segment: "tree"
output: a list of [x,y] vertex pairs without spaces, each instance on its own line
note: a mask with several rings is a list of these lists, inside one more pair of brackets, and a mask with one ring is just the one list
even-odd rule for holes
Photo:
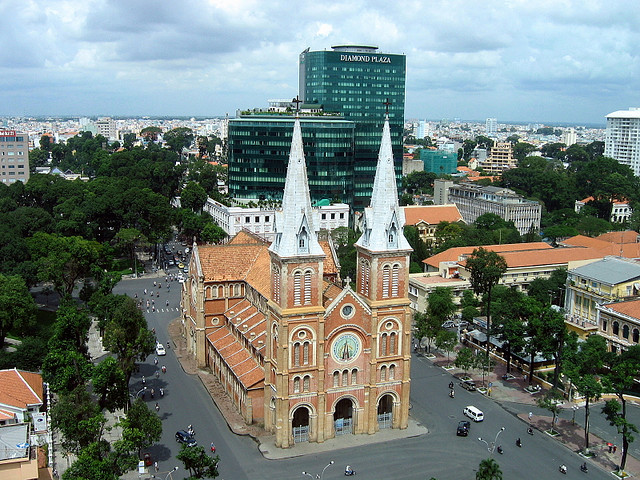
[[467,347],[464,347],[459,350],[456,358],[453,364],[458,368],[462,369],[466,378],[468,370],[474,366],[475,362],[475,356],[473,350]]
[[537,149],[534,145],[524,142],[519,141],[512,147],[513,155],[519,162],[524,160],[529,153],[533,152]]
[[491,328],[491,296],[493,288],[498,282],[507,269],[507,264],[504,258],[492,251],[486,250],[481,247],[472,252],[471,256],[467,257],[466,268],[470,273],[470,282],[473,290],[476,295],[483,295],[486,299],[487,327],[487,338],[486,355],[489,356],[489,352]]
[[136,360],[144,361],[155,349],[155,338],[153,333],[147,329],[147,323],[141,312],[137,307],[135,301],[127,296],[122,295],[117,297],[113,310],[105,321],[103,344],[105,348],[115,354],[121,368],[125,375],[127,386],[135,367]]
[[148,245],[148,240],[144,234],[135,228],[122,228],[115,234],[114,240],[117,246],[125,252],[126,252],[130,260],[132,269],[135,268],[136,262],[136,247],[142,245]]
[[157,414],[151,411],[143,400],[138,398],[129,409],[125,418],[119,424],[122,428],[122,439],[131,451],[136,451],[139,458],[143,449],[160,440],[162,433],[162,423]]
[[165,142],[168,144],[171,149],[179,154],[181,153],[183,148],[187,148],[191,145],[194,138],[193,132],[190,128],[186,127],[179,127],[169,131],[165,133],[163,137]]
[[476,473],[476,480],[502,480],[502,473],[498,464],[493,458],[488,458],[481,461],[478,469]]
[[189,471],[189,476],[188,480],[192,480],[208,478],[217,478],[218,474],[217,465],[219,461],[219,456],[212,457],[208,456],[205,450],[202,446],[197,446],[189,447],[184,444],[183,443],[181,449],[177,456],[177,459],[183,462],[185,469]]
[[111,412],[120,409],[126,408],[128,404],[129,394],[128,386],[125,375],[116,359],[112,357],[107,357],[93,368],[92,380],[93,390],[94,394],[98,396],[98,403],[101,410],[106,409]]
[[189,209],[192,211],[197,213],[201,211],[207,200],[208,196],[206,191],[198,183],[190,182],[182,189],[180,196],[180,204],[182,208]]
[[73,391],[60,397],[51,410],[52,421],[53,427],[61,432],[63,436],[63,446],[66,450],[77,454],[80,450],[97,441],[101,438],[106,420],[99,407],[93,400],[91,396],[86,390],[85,386],[81,385]]
[[456,311],[457,307],[453,300],[453,291],[451,288],[443,287],[437,287],[428,295],[427,303],[426,314],[431,317],[438,319],[440,325],[451,318]]
[[15,329],[20,331],[24,331],[35,322],[36,305],[22,277],[15,275],[6,276],[0,273],[0,350],[4,344],[5,337],[10,330]]
[[477,146],[477,147],[482,148],[489,150],[493,147],[495,142],[490,138],[486,136],[482,135],[478,135],[475,139]]
[[510,361],[513,353],[518,353],[523,349],[525,344],[524,335],[525,328],[522,320],[520,316],[520,303],[523,299],[524,295],[514,287],[510,288],[502,286],[495,287],[494,317],[499,323],[497,329],[497,336],[503,343],[502,350],[503,348],[507,369],[507,373],[511,373],[511,365]]
[[42,374],[43,378],[50,386],[53,391],[60,394],[70,393],[79,387],[83,387],[88,379],[91,377],[92,365],[90,361],[80,352],[69,350],[59,350],[55,349],[49,351],[44,359],[42,367]]
[[85,311],[79,309],[74,301],[63,300],[56,312],[56,318],[53,328],[53,333],[49,339],[48,346],[51,351],[63,351],[65,350],[81,354],[89,361],[88,349],[87,345],[91,320]]
[[561,410],[562,410],[561,405],[563,398],[562,392],[554,388],[547,391],[543,397],[537,399],[536,403],[538,407],[549,410],[553,414],[552,420],[552,424],[549,432],[552,436],[555,432],[554,425],[556,425],[557,417]]
[[436,338],[439,331],[443,330],[442,321],[437,317],[432,317],[425,313],[416,312],[415,317],[414,316],[417,329],[417,334],[420,339],[427,338],[427,353],[430,353],[430,349],[433,342]]
[[633,434],[638,432],[638,428],[627,420],[626,401],[624,394],[631,389],[635,381],[635,377],[640,369],[640,346],[634,345],[627,350],[622,352],[618,355],[612,355],[608,357],[607,365],[609,369],[602,377],[602,381],[606,391],[614,393],[618,398],[618,400],[613,399],[608,401],[603,408],[603,413],[612,426],[616,426],[618,433],[622,434],[623,442],[622,457],[620,465],[621,471],[625,468],[629,445],[634,439]]
[[89,275],[98,262],[101,256],[102,248],[97,242],[89,241],[77,236],[65,237],[38,232],[32,237],[26,241],[32,256],[37,262],[39,280],[52,282],[55,290],[63,297],[70,296],[79,280]]
[[566,371],[568,376],[577,390],[585,399],[585,421],[584,425],[585,441],[585,452],[588,452],[589,447],[590,413],[590,402],[599,400],[603,391],[602,385],[597,375],[603,365],[605,360],[608,355],[606,342],[605,338],[599,335],[590,335],[575,354],[568,359]]
[[453,331],[450,331],[445,329],[441,329],[438,333],[436,337],[436,348],[443,350],[447,353],[447,366],[449,366],[449,356],[451,351],[453,351],[458,342],[457,333]]
[[105,441],[100,442],[96,441],[88,445],[79,452],[78,457],[68,469],[62,474],[62,480],[84,480],[88,479],[97,480],[119,480],[121,472],[114,469],[109,457],[110,445]]
[[577,349],[577,339],[574,334],[570,335],[565,324],[563,312],[548,305],[543,305],[541,311],[542,319],[540,335],[542,336],[541,352],[545,358],[553,358],[555,366],[554,369],[553,388],[558,388],[559,377],[563,368],[563,362],[566,357],[571,355]]
[[200,239],[204,242],[211,244],[220,242],[228,236],[226,232],[214,222],[210,222],[205,225],[201,232]]

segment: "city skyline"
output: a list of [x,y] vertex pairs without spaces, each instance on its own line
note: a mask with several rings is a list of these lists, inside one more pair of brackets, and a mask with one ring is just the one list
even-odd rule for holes
[[407,55],[406,118],[482,120],[495,116],[499,123],[510,121],[550,122],[604,125],[607,113],[640,105],[638,82],[640,66],[635,48],[640,36],[634,29],[640,19],[640,10],[623,1],[507,2],[446,1],[422,2],[303,2],[292,10],[289,3],[256,1],[192,0],[175,5],[158,2],[94,2],[35,0],[26,3],[10,0],[0,7],[1,72],[0,116],[208,116],[235,115],[235,110],[267,106],[267,99],[294,97],[298,92],[298,56],[303,49],[330,49],[331,45],[352,44],[376,45],[386,52]]

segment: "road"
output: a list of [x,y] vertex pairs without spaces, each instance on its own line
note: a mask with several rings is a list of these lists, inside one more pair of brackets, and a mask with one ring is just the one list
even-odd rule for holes
[[[472,479],[480,461],[488,456],[487,445],[479,441],[479,436],[491,443],[502,426],[506,429],[497,437],[504,450],[504,455],[493,454],[500,465],[504,479],[581,478],[584,474],[578,470],[583,459],[543,434],[526,435],[526,425],[514,415],[532,410],[528,405],[510,404],[504,408],[477,392],[468,392],[457,387],[455,399],[447,396],[451,375],[422,357],[414,357],[412,364],[412,418],[429,428],[430,433],[424,436],[276,461],[264,459],[251,438],[233,435],[198,378],[187,374],[182,369],[170,348],[156,367],[151,356],[142,364],[140,370],[132,379],[130,390],[134,393],[140,390],[143,374],[148,388],[165,388],[165,396],[152,399],[147,395],[146,400],[151,409],[158,401],[163,428],[161,441],[148,449],[163,471],[179,466],[176,478],[182,478],[182,463],[174,459],[180,448],[174,438],[175,432],[193,424],[198,442],[208,450],[210,442],[214,441],[221,460],[219,466],[220,478],[230,480],[259,479],[302,479],[302,471],[311,472],[315,477],[331,459],[336,463],[326,469],[324,476],[326,480],[343,478],[344,466],[350,464],[355,468],[359,479]],[[169,293],[164,284],[160,297],[153,297],[163,306],[168,298],[170,307],[144,313],[150,328],[155,328],[160,342],[167,343],[167,324],[179,315],[180,284],[173,281]],[[485,422],[472,423],[469,437],[457,437],[455,433],[458,421],[465,418],[462,414],[463,406],[472,404],[485,413]],[[125,293],[131,296],[153,288],[153,280],[165,283],[165,278],[141,278],[121,281],[113,293]],[[597,415],[592,415],[592,431],[600,435],[599,430],[612,431]],[[589,472],[590,478],[608,478],[609,474],[592,467]],[[168,372],[155,379],[155,371],[165,364]],[[563,477],[557,470],[563,462],[570,471]],[[516,447],[515,439],[522,438],[523,448]],[[632,408],[632,415],[638,415],[638,409]]]

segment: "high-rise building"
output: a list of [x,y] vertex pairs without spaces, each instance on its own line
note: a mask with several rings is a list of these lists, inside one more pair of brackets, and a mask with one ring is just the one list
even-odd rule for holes
[[[278,201],[282,199],[287,171],[287,161],[295,117],[290,112],[262,112],[254,114],[247,112],[234,119],[228,121],[228,182],[230,197],[240,201],[273,200]],[[308,180],[312,202],[326,199],[349,204],[353,203],[353,162],[354,122],[347,121],[338,116],[313,115],[300,117],[304,145],[308,158]]]
[[490,175],[501,175],[506,170],[517,167],[517,160],[513,155],[512,144],[509,142],[499,142],[492,146],[489,155],[484,161],[480,162],[480,166],[484,171],[486,173]]
[[116,122],[112,118],[108,117],[98,119],[95,123],[95,126],[98,134],[104,137],[109,140],[116,140]]
[[18,181],[25,183],[29,180],[28,135],[23,133],[19,133],[14,130],[0,130],[0,178],[2,183],[9,184]]
[[577,143],[577,135],[574,128],[568,128],[568,129],[562,132],[561,139],[561,143],[564,143],[567,147]]
[[420,139],[424,139],[426,137],[430,135],[429,125],[426,120],[420,120],[418,124],[417,135],[416,133],[416,138]]
[[353,209],[360,210],[368,205],[373,186],[381,130],[388,111],[393,153],[397,176],[401,175],[402,147],[402,136],[404,121],[406,66],[406,55],[379,52],[377,47],[356,45],[338,45],[329,50],[313,51],[307,49],[299,55],[299,95],[306,104],[317,104],[322,106],[325,112],[338,112],[347,120],[355,121],[355,154],[353,170]]
[[611,113],[606,116],[607,120],[604,156],[616,159],[620,163],[630,166],[636,176],[640,176],[640,108],[629,108],[629,110],[622,110]]
[[457,173],[457,153],[449,151],[422,149],[420,152],[420,158],[424,163],[424,171],[435,173],[438,175]]
[[497,118],[487,118],[486,121],[485,125],[485,129],[486,135],[493,136],[497,135]]

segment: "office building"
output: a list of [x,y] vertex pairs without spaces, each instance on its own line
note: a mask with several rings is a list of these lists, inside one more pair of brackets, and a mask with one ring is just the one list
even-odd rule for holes
[[511,142],[498,142],[490,149],[490,153],[484,161],[480,161],[479,164],[484,172],[489,175],[501,175],[505,170],[517,167],[517,160],[513,155]]
[[616,159],[619,163],[630,166],[636,176],[640,176],[640,108],[631,108],[628,110],[622,110],[611,113],[606,116],[607,121],[605,143],[604,156]]
[[440,175],[457,173],[457,153],[448,151],[425,149],[420,150],[420,160],[422,160],[424,164],[424,172],[431,172]]
[[193,356],[198,366],[210,368],[247,423],[260,423],[275,439],[276,447],[289,448],[298,443],[321,442],[339,435],[370,435],[387,428],[407,429],[410,402],[411,322],[408,294],[410,247],[403,233],[404,215],[398,204],[389,125],[385,123],[370,208],[364,210],[363,234],[355,244],[357,270],[354,289],[340,281],[336,254],[329,244],[319,238],[311,205],[300,120],[296,118],[292,129],[290,153],[281,209],[276,215],[274,240],[271,245],[243,230],[226,245],[194,246],[186,285],[182,291],[183,335],[187,342],[187,354]]
[[471,224],[480,216],[486,213],[493,213],[508,221],[512,221],[519,233],[523,235],[531,231],[540,231],[541,203],[526,199],[509,189],[490,186],[485,187],[469,183],[463,183],[449,187],[449,201],[456,204],[466,223]]
[[563,132],[561,136],[561,143],[563,143],[568,147],[576,143],[577,143],[577,135],[574,128],[569,128]]
[[[287,161],[294,121],[294,117],[290,108],[288,112],[243,112],[239,117],[228,121],[228,183],[230,196],[241,202],[265,200],[278,201],[282,199],[287,169]],[[354,152],[354,123],[336,115],[320,115],[311,112],[308,116],[301,116],[303,142],[308,159],[308,180],[312,202],[326,199],[339,203],[353,204]]]
[[416,137],[418,139],[423,139],[428,136],[430,136],[430,132],[429,125],[426,121],[427,120],[420,120],[418,124],[417,132]]
[[486,135],[491,136],[496,136],[497,132],[497,118],[487,118],[485,124],[485,131]]
[[19,133],[14,130],[0,130],[0,178],[2,183],[9,184],[19,181],[26,183],[29,178],[28,135],[24,133]]
[[390,124],[393,153],[397,178],[401,176],[402,146],[402,135],[404,124],[406,65],[405,55],[383,53],[373,46],[343,45],[333,46],[331,50],[313,51],[307,49],[299,55],[299,94],[304,103],[322,105],[324,112],[336,112],[355,123],[355,150],[353,170],[353,209],[361,210],[368,205],[372,189],[382,128],[387,110]]
[[104,136],[107,140],[117,140],[116,126],[116,122],[112,118],[108,117],[98,119],[95,123],[97,134]]

